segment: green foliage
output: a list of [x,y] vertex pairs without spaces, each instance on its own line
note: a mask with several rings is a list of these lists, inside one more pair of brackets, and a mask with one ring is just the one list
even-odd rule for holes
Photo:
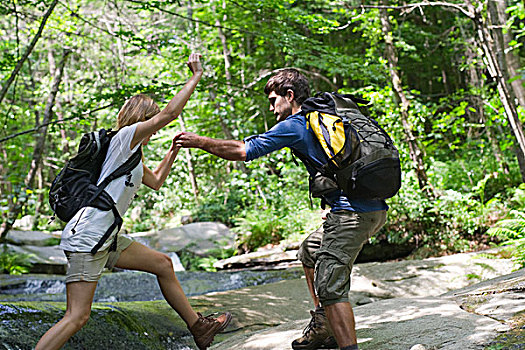
[[212,265],[217,261],[222,259],[226,259],[233,256],[237,253],[236,249],[232,248],[227,248],[219,247],[208,251],[208,256],[200,256],[191,252],[187,247],[178,253],[181,263],[187,271],[208,271],[215,272],[216,268]]
[[520,267],[525,267],[525,212],[515,210],[511,210],[509,216],[511,217],[499,221],[492,227],[488,230],[488,234],[495,236],[503,240],[503,245],[509,246],[512,251],[513,258]]
[[235,230],[239,233],[238,243],[244,251],[253,251],[258,247],[268,244],[278,244],[284,237],[285,228],[283,224],[283,217],[279,217],[271,210],[266,210],[264,211],[260,211],[248,212],[244,218],[239,218],[237,222],[238,226]]
[[0,255],[0,273],[5,273],[13,275],[20,275],[29,272],[32,265],[30,262],[31,255],[29,254],[12,252],[4,250]]
[[[190,76],[184,61],[192,50],[203,52],[204,76],[184,110],[185,129],[208,137],[239,139],[268,130],[274,123],[263,88],[268,76],[279,67],[292,66],[300,68],[311,81],[312,91],[339,91],[359,94],[372,101],[371,115],[390,133],[400,151],[404,175],[402,192],[390,201],[389,222],[376,238],[400,243],[412,240],[435,253],[473,249],[478,242],[486,243],[485,231],[510,209],[525,210],[525,187],[516,187],[522,181],[514,151],[516,145],[495,85],[485,76],[486,70],[473,41],[475,34],[472,21],[461,13],[448,11],[439,6],[425,6],[416,11],[389,11],[402,86],[411,105],[404,121],[393,91],[379,9],[359,8],[360,2],[350,1],[347,6],[328,0],[302,1],[199,1],[183,6],[173,1],[116,2],[71,0],[56,7],[35,47],[0,106],[0,139],[40,125],[56,65],[65,47],[72,51],[54,108],[54,121],[64,120],[48,127],[41,171],[30,187],[24,182],[32,163],[37,133],[23,134],[0,143],[0,222],[4,222],[19,202],[26,201],[21,215],[36,215],[37,230],[59,230],[65,225],[57,220],[48,225],[51,212],[47,204],[47,188],[65,161],[75,153],[81,133],[94,129],[113,126],[121,104],[134,93],[149,93],[163,107]],[[200,193],[196,200],[191,185],[186,151],[182,149],[164,185],[156,192],[142,186],[124,221],[128,231],[151,231],[176,222],[182,214],[190,213],[195,221],[220,221],[237,230],[241,249],[249,250],[284,239],[300,239],[320,222],[318,212],[309,208],[306,171],[294,165],[287,150],[277,151],[242,167],[195,149],[189,153]],[[0,5],[0,48],[0,81],[5,83],[37,29],[46,4],[29,0]],[[506,31],[513,37],[509,47],[521,62],[525,56],[525,13],[522,1],[508,1]],[[422,195],[414,171],[405,128],[410,128],[422,151],[422,160],[436,195],[435,200]],[[175,132],[183,127],[176,121],[158,133],[145,150],[145,164],[153,169],[162,159]],[[210,268],[212,261],[188,256],[189,265]]]

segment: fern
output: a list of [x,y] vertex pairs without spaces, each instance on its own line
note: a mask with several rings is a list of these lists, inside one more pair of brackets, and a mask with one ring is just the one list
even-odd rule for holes
[[498,237],[505,240],[502,245],[510,246],[514,248],[512,252],[513,258],[521,267],[525,267],[525,213],[513,209],[510,213],[511,218],[502,220],[496,223],[497,224],[486,232],[490,235]]

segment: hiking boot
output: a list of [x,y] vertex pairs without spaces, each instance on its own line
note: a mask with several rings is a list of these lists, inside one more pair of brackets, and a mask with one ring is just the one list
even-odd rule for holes
[[227,312],[214,319],[211,315],[203,317],[201,313],[197,313],[199,318],[189,329],[192,335],[197,346],[200,350],[206,350],[213,340],[215,335],[225,329],[229,323],[232,317],[230,313]]
[[309,312],[312,316],[310,322],[303,331],[303,336],[297,339],[292,342],[292,348],[295,350],[304,350],[327,349],[338,348],[338,346],[324,312],[314,311],[313,310]]

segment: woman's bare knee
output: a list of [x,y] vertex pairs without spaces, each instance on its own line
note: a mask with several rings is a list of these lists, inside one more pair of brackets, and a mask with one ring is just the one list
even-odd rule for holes
[[89,320],[91,311],[89,309],[88,311],[78,312],[76,312],[66,311],[66,315],[65,313],[63,320],[67,323],[77,331],[84,327],[85,325],[88,321]]
[[170,274],[170,275],[174,273],[172,260],[171,259],[168,255],[162,253],[158,253],[154,263],[155,265],[154,273],[159,276],[163,275]]

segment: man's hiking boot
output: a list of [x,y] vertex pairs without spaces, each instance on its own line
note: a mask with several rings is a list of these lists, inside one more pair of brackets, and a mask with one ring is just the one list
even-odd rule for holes
[[315,311],[311,310],[310,313],[312,316],[310,322],[303,331],[303,336],[297,339],[292,342],[292,348],[295,350],[329,349],[338,348],[337,342],[334,337],[324,311]]
[[230,313],[227,312],[214,319],[211,315],[205,317],[198,313],[197,314],[199,318],[189,329],[193,337],[195,342],[200,350],[206,350],[213,340],[215,335],[225,329],[229,323],[232,317]]

